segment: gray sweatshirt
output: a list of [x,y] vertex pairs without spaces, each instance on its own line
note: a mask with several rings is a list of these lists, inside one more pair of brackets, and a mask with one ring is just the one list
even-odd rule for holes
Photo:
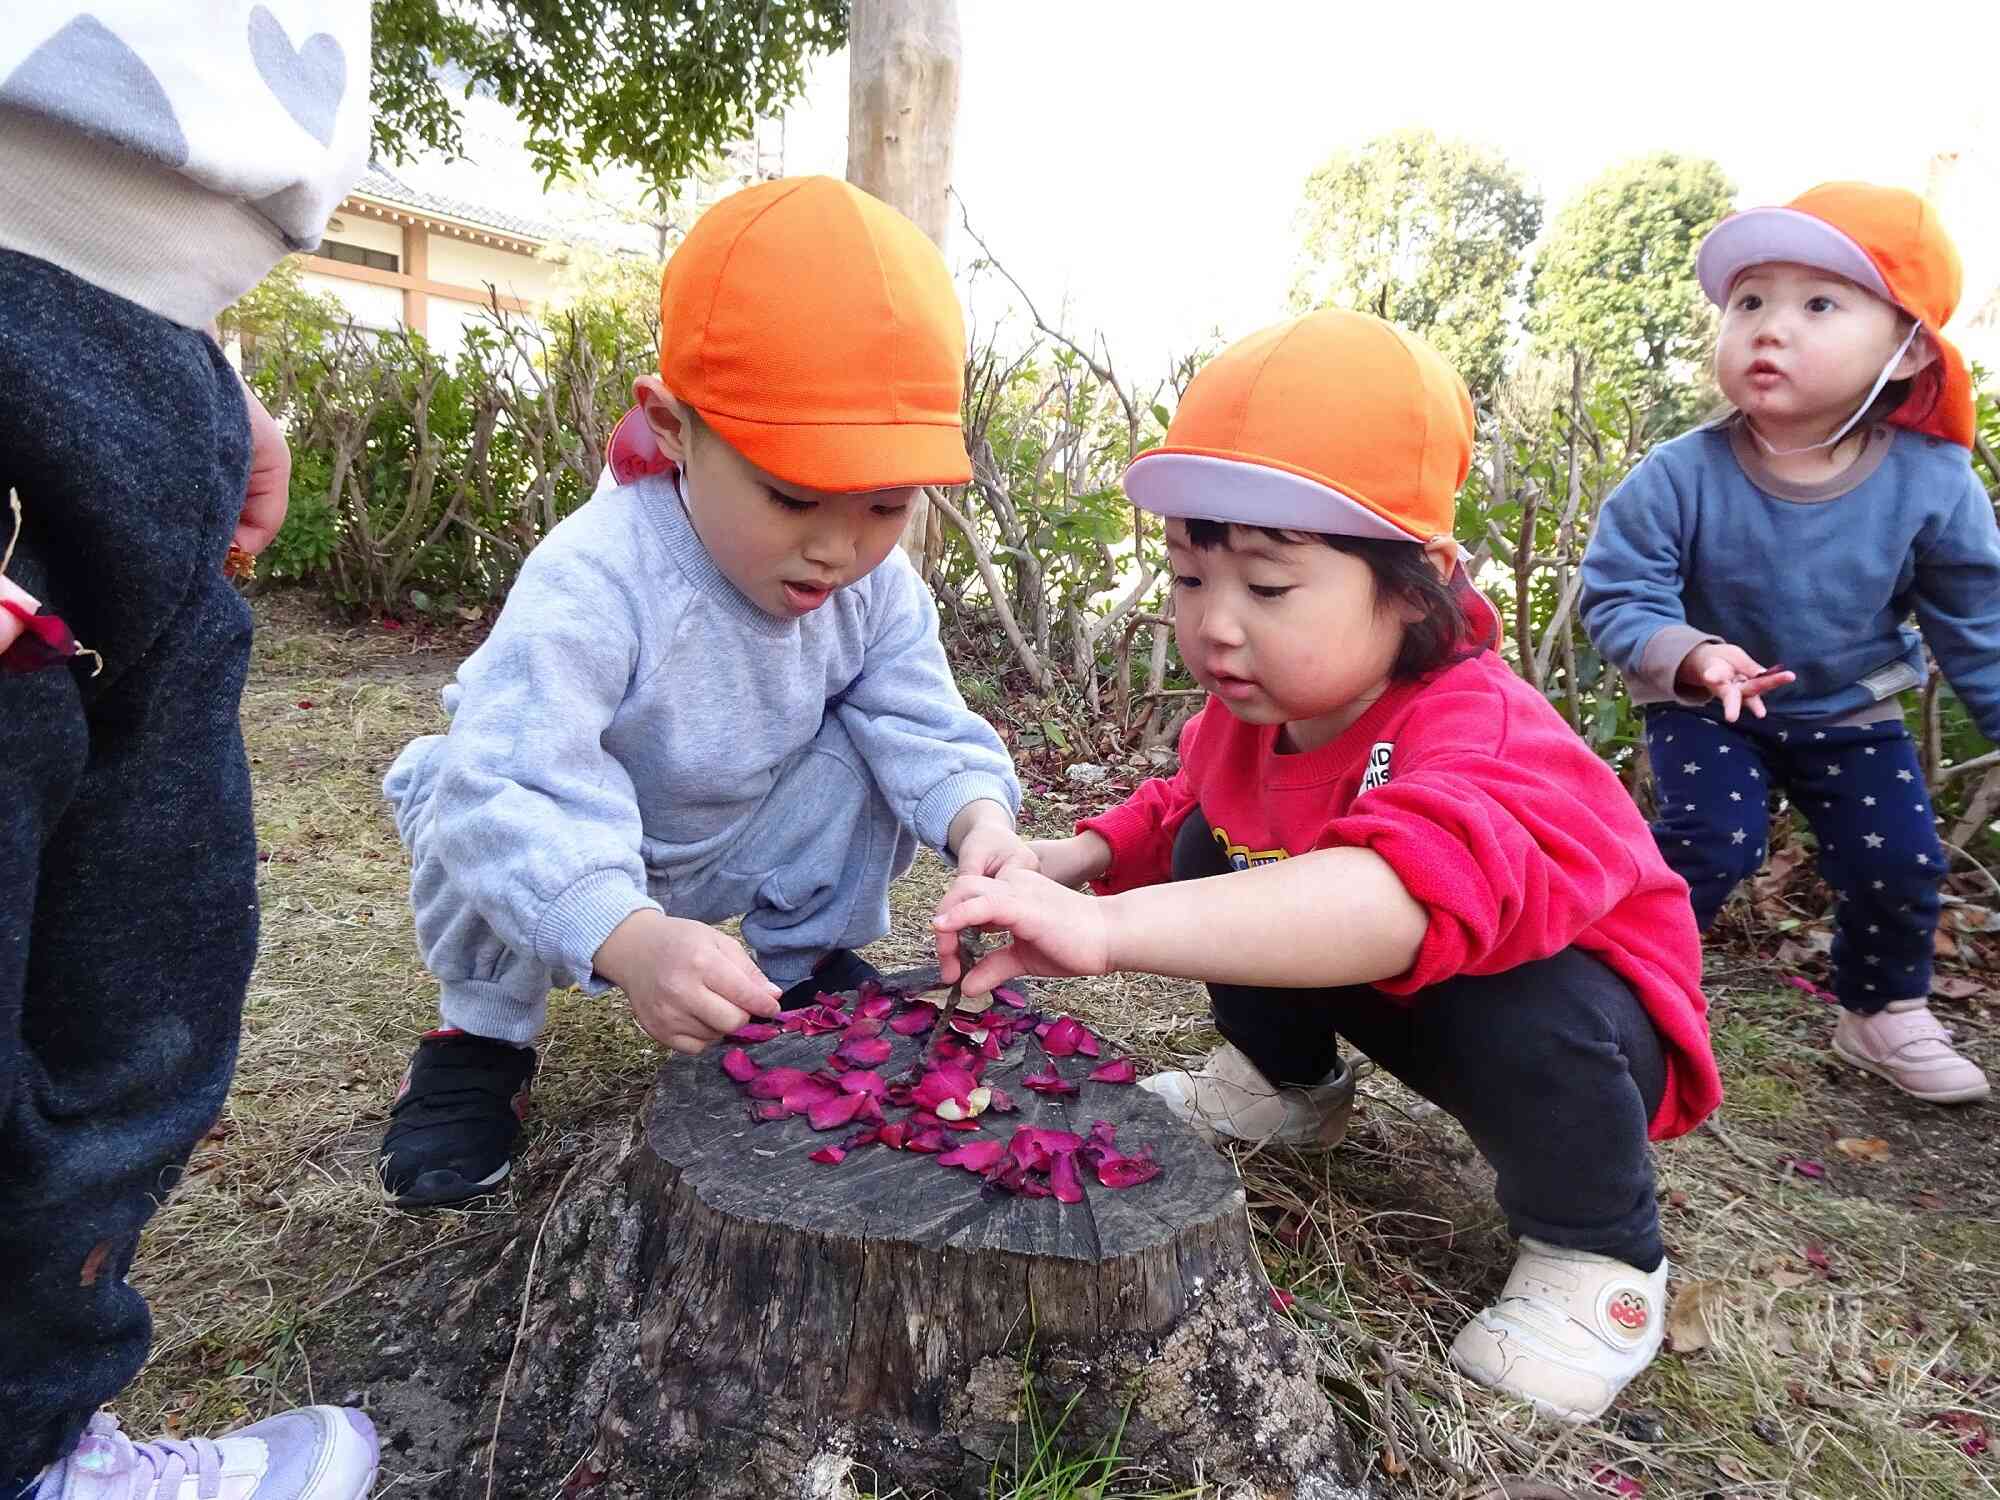
[[827,714],[837,714],[895,814],[923,843],[942,852],[950,822],[969,802],[988,798],[1017,813],[1021,791],[998,735],[962,702],[938,638],[934,603],[901,550],[808,616],[785,621],[761,611],[722,576],[691,525],[671,477],[654,477],[595,497],[566,519],[530,555],[487,642],[467,660],[443,696],[452,727],[437,752],[431,817],[442,858],[479,913],[507,945],[581,981],[590,975],[593,954],[625,916],[657,905],[646,893],[647,877],[697,876],[722,856],[789,760],[814,741]]

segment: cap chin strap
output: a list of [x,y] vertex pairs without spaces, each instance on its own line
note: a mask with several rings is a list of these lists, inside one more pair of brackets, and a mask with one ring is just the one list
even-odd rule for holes
[[1849,419],[1828,438],[1820,442],[1800,447],[1783,449],[1775,448],[1757,429],[1753,418],[1747,422],[1754,440],[1771,456],[1793,456],[1831,447],[1840,442],[1864,416],[1921,330],[1921,324],[1914,322],[1901,343],[1884,365],[1876,380]]

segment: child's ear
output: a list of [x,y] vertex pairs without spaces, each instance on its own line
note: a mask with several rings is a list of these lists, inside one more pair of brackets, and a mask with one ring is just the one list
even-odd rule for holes
[[633,387],[633,398],[661,450],[676,467],[685,467],[690,425],[688,408],[666,386],[658,374],[648,374],[635,379]]
[[1898,380],[1910,379],[1938,360],[1939,351],[1927,332],[1920,330],[1893,370],[1891,378]]
[[1426,560],[1442,580],[1449,583],[1460,560],[1460,549],[1455,537],[1442,533],[1423,544],[1423,552]]

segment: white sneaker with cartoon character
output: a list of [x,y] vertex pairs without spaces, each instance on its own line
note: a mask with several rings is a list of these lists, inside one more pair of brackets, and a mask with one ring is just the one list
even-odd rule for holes
[[1540,1415],[1578,1424],[1601,1416],[1628,1383],[1652,1362],[1663,1343],[1667,1261],[1648,1274],[1612,1257],[1561,1248],[1523,1236],[1517,1262],[1499,1299],[1460,1331],[1449,1352],[1452,1363],[1472,1381],[1530,1403]]

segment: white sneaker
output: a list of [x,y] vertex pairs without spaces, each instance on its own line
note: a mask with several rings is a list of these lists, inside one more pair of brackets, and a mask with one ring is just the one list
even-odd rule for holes
[[1879,1013],[1864,1016],[1842,1009],[1832,1040],[1833,1051],[1846,1062],[1882,1077],[1916,1099],[1940,1104],[1974,1102],[1989,1097],[1989,1081],[1977,1065],[1953,1049],[1951,1032],[1936,1019],[1924,997],[1894,1001]]
[[1211,1052],[1199,1069],[1158,1073],[1141,1080],[1139,1086],[1162,1099],[1177,1115],[1212,1143],[1219,1138],[1319,1150],[1331,1149],[1343,1140],[1354,1101],[1354,1073],[1343,1060],[1318,1084],[1301,1087],[1272,1084],[1236,1047],[1226,1044]]
[[1627,1384],[1653,1361],[1663,1342],[1667,1262],[1649,1274],[1608,1256],[1559,1248],[1524,1236],[1517,1262],[1499,1300],[1460,1331],[1449,1352],[1452,1363],[1473,1381],[1532,1404],[1539,1414],[1567,1422],[1583,1422],[1601,1416]]
[[365,1500],[372,1490],[379,1457],[378,1439],[368,1418],[357,1410],[315,1405],[272,1417],[218,1439],[131,1441],[107,1412],[93,1416],[82,1440],[69,1457],[43,1475],[32,1493],[36,1500]]

